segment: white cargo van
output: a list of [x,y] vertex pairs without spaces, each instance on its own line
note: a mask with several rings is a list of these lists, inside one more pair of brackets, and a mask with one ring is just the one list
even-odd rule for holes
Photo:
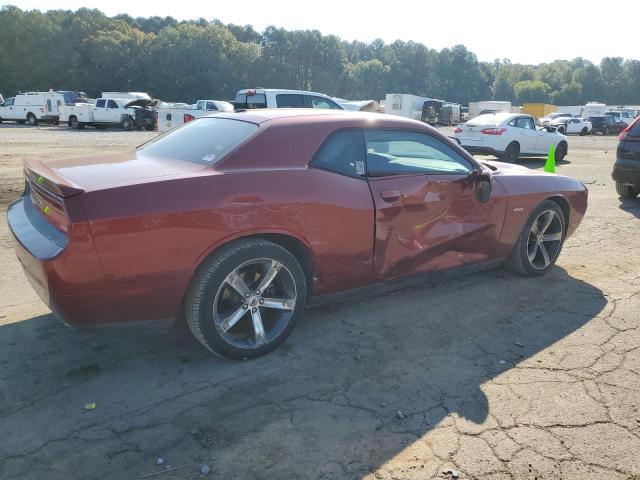
[[232,104],[226,101],[214,100],[198,100],[195,104],[191,105],[183,104],[162,104],[157,108],[158,116],[158,131],[161,133],[181,125],[187,122],[203,116],[220,112],[233,112],[234,108]]
[[0,106],[0,122],[5,121],[14,121],[22,124],[26,122],[32,126],[36,126],[39,122],[57,124],[59,120],[60,110],[65,104],[64,96],[62,94],[53,92],[26,92],[6,99]]

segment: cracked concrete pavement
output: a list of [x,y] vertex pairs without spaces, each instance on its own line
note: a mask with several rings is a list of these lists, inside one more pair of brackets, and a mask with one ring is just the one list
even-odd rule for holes
[[[29,287],[15,259],[5,221],[0,226],[0,479],[90,479],[137,478],[162,470],[154,461],[161,456],[170,467],[190,466],[153,477],[164,479],[200,478],[198,465],[205,462],[213,468],[209,478],[270,479],[442,479],[444,469],[456,469],[464,479],[640,479],[640,200],[619,200],[610,176],[617,141],[614,137],[571,138],[568,158],[558,166],[558,173],[578,177],[590,188],[590,210],[575,236],[567,241],[557,265],[545,278],[525,279],[500,269],[341,305],[338,310],[312,309],[284,345],[271,355],[249,362],[229,362],[212,357],[183,331],[164,336],[83,333],[67,329],[48,312]],[[149,138],[152,133],[76,131],[50,127],[31,128],[2,125],[0,129],[0,195],[3,216],[9,199],[21,190],[21,158],[34,153],[56,156],[128,148]],[[522,160],[530,168],[542,168],[542,160]],[[95,411],[82,408],[88,401],[97,403]]]

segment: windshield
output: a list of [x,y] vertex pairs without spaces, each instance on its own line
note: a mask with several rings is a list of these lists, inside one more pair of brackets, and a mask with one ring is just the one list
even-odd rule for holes
[[212,165],[218,161],[225,155],[257,131],[258,125],[243,121],[221,118],[204,117],[187,123],[180,127],[156,138],[140,147],[139,152],[143,154],[154,155],[205,164]]

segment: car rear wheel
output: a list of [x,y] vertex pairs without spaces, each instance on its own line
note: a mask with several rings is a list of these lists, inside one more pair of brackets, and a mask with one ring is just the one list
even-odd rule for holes
[[581,130],[580,135],[580,136],[584,136],[588,134],[588,129],[589,128],[585,127]]
[[516,273],[526,276],[536,276],[544,274],[554,265],[561,251],[565,235],[566,222],[562,210],[556,202],[549,200],[544,200],[532,213],[525,224],[515,245],[507,264]]
[[296,257],[283,247],[262,239],[238,241],[222,248],[199,268],[190,286],[185,303],[185,314],[189,328],[198,341],[213,353],[226,358],[237,359],[254,358],[272,351],[287,338],[303,314],[307,292],[305,274]]
[[616,191],[619,196],[626,198],[633,198],[637,197],[640,193],[640,187],[635,187],[631,185],[624,184],[620,182],[616,182]]
[[565,142],[561,142],[556,146],[555,153],[555,157],[556,161],[563,161],[566,156],[568,151],[568,147],[566,143]]
[[33,113],[29,113],[27,117],[27,121],[30,126],[37,126],[38,122],[38,121],[34,114]]
[[506,162],[509,162],[513,163],[517,162],[520,150],[519,144],[515,142],[511,142],[507,147],[501,159]]

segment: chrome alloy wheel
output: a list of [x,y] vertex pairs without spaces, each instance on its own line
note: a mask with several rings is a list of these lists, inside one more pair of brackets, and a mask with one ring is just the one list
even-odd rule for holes
[[295,282],[291,272],[281,263],[271,258],[260,258],[244,262],[229,273],[216,293],[213,305],[213,320],[217,331],[226,342],[235,347],[246,349],[255,349],[261,347],[277,338],[285,329],[292,317],[297,298]]
[[540,270],[547,268],[556,258],[560,252],[563,236],[563,223],[558,213],[552,210],[545,210],[537,217],[533,223],[529,233],[527,247],[527,255],[530,263],[533,268]]

